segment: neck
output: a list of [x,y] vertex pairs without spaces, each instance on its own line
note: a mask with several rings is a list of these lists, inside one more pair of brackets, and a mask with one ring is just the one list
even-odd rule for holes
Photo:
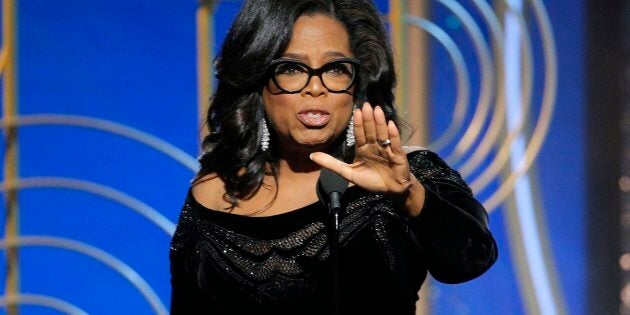
[[309,173],[319,171],[321,167],[317,164],[310,160],[309,154],[316,151],[312,150],[288,151],[284,150],[281,155],[279,162],[279,167],[282,173],[286,173],[282,171],[288,171],[292,173]]
[[327,152],[322,148],[299,145],[290,145],[285,142],[281,144],[279,152],[279,168],[292,173],[309,173],[318,171],[322,168],[310,159],[309,155],[314,152],[321,151]]

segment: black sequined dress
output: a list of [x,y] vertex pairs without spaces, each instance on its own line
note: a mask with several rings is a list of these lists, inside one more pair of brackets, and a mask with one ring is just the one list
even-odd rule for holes
[[[412,171],[426,189],[426,202],[418,218],[409,218],[383,195],[369,193],[355,186],[348,189],[342,199],[343,208],[340,219],[340,286],[341,314],[414,314],[417,293],[428,271],[440,282],[456,283],[473,279],[487,270],[496,259],[496,244],[487,227],[487,214],[457,173],[430,151],[415,151],[408,155]],[[326,229],[327,210],[318,202],[287,213],[266,217],[250,217],[210,210],[197,203],[189,192],[172,241],[170,254],[172,282],[171,314],[330,314],[331,282]]]

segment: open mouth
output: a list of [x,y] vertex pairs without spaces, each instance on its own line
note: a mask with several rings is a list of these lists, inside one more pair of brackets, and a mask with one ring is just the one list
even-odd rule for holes
[[331,116],[329,112],[318,110],[306,110],[298,113],[297,116],[298,120],[303,124],[308,127],[321,127],[326,125],[330,120]]

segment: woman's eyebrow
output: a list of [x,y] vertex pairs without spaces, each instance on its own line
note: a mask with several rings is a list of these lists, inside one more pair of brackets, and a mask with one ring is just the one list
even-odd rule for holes
[[[284,58],[288,58],[300,60],[304,60],[308,59],[307,55],[298,53],[292,53],[289,52],[282,54],[283,59]],[[328,51],[324,53],[324,56],[329,57],[348,57],[345,53],[337,51]]]
[[335,51],[330,51],[325,53],[326,56],[335,57],[347,57],[347,55],[341,52]]
[[286,53],[282,54],[282,56],[283,58],[287,58],[299,60],[303,60],[307,59],[305,55],[296,53]]

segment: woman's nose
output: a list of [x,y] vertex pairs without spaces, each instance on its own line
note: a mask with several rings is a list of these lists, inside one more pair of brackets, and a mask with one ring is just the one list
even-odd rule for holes
[[327,89],[324,85],[320,77],[316,75],[313,75],[310,79],[306,87],[303,89],[301,94],[304,96],[309,95],[316,97],[328,93]]

